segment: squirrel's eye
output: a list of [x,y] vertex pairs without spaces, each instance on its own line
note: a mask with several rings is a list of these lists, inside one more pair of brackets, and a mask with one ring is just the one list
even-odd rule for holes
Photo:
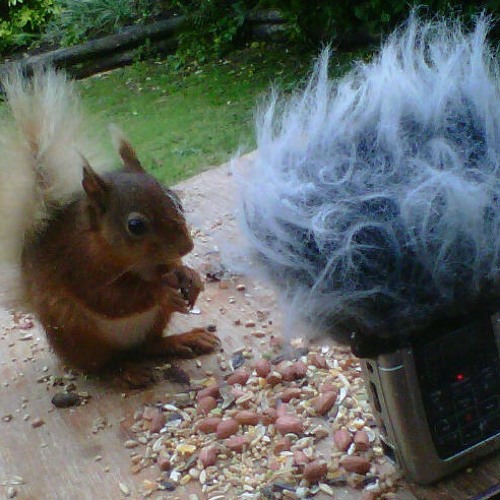
[[131,214],[127,221],[127,229],[130,234],[134,236],[143,236],[148,230],[148,226],[147,221],[135,214]]

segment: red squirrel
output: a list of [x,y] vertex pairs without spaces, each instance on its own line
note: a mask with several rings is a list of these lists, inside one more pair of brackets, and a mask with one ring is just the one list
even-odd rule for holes
[[94,170],[84,155],[83,127],[74,85],[64,75],[51,70],[36,72],[30,80],[15,72],[11,73],[3,83],[17,130],[3,133],[0,137],[0,182],[6,182],[13,177],[17,179],[12,194],[0,200],[0,212],[8,217],[7,227],[0,231],[0,256],[4,269],[17,266],[20,304],[34,312],[45,329],[50,345],[63,361],[91,372],[104,370],[130,352],[154,356],[166,355],[188,357],[210,352],[218,345],[218,338],[203,327],[169,337],[162,335],[174,312],[187,313],[204,287],[197,272],[184,265],[181,259],[194,248],[180,201],[173,191],[163,186],[144,169],[130,143],[116,129],[112,132],[124,168],[101,174]]

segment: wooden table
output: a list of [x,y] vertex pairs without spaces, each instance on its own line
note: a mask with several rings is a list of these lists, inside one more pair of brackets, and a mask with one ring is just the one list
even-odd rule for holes
[[[141,405],[164,399],[164,395],[182,389],[167,379],[146,390],[130,390],[115,381],[78,377],[72,381],[80,392],[88,392],[91,397],[86,405],[70,409],[55,409],[51,402],[51,396],[61,388],[51,386],[46,379],[52,376],[60,376],[65,372],[47,347],[43,333],[38,327],[22,330],[13,327],[12,315],[1,310],[0,357],[0,433],[0,498],[16,493],[16,499],[49,500],[119,499],[124,497],[120,483],[130,490],[130,498],[140,498],[139,487],[144,479],[157,477],[157,469],[148,469],[135,476],[131,474],[130,450],[124,447],[131,416]],[[194,230],[196,246],[189,260],[194,267],[202,268],[212,256],[221,254],[227,267],[235,269],[237,263],[231,256],[238,241],[234,211],[236,192],[228,166],[224,166],[204,173],[177,186],[185,205],[187,216]],[[221,288],[215,283],[208,284],[198,303],[201,314],[179,318],[170,331],[179,331],[186,326],[216,324],[226,352],[231,352],[253,340],[243,336],[245,330],[234,328],[235,318],[244,318],[259,309],[270,310],[275,326],[281,323],[274,293],[249,275],[237,279],[246,285],[245,299],[238,297],[232,308],[227,307],[229,297],[237,295],[233,288]],[[500,459],[498,455],[436,486],[424,488],[404,483],[397,494],[397,499],[445,499],[456,500],[470,498],[500,481]],[[219,369],[214,355],[201,358],[202,367],[198,368],[194,360],[177,362],[192,378],[200,377],[200,371]],[[151,498],[189,498],[188,493],[200,493],[191,482],[172,493],[154,493]],[[337,499],[361,499],[360,491],[340,487],[334,494]]]

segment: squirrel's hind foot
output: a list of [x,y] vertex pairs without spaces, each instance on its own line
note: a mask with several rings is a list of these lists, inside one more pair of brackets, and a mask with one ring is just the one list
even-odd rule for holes
[[116,378],[117,383],[127,389],[143,389],[153,385],[159,380],[155,375],[154,368],[150,366],[143,366],[136,363],[127,363],[120,367],[117,373]]

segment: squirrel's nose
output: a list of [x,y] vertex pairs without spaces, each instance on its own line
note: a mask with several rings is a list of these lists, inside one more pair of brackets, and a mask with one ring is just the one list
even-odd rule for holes
[[194,246],[192,239],[188,233],[186,233],[178,238],[177,245],[176,243],[176,248],[179,253],[181,257],[188,254],[189,253],[193,250]]
[[194,244],[191,238],[189,236],[184,243],[182,251],[182,255],[185,255],[189,253],[193,250],[194,246]]

